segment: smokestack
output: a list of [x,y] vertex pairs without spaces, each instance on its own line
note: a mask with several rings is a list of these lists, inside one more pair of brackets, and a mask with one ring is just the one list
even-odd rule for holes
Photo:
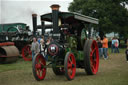
[[45,28],[44,21],[41,21],[42,30],[42,34],[43,36],[45,32]]
[[33,35],[35,36],[36,35],[37,27],[37,14],[32,14],[33,27]]
[[52,16],[53,28],[53,33],[56,33],[54,34],[59,33],[59,29],[58,31],[59,27],[58,24],[58,20],[59,16],[58,18],[59,12],[59,10],[60,6],[56,4],[50,6],[52,10]]

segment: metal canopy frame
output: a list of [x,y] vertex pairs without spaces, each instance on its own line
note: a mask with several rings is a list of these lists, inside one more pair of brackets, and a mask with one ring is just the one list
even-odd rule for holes
[[99,24],[98,19],[87,16],[76,13],[74,13],[75,19],[76,19],[87,22],[95,24],[98,24],[98,22]]
[[[73,21],[82,21],[87,23],[98,24],[99,22],[99,20],[98,19],[87,16],[74,12],[59,12],[59,18],[66,20],[67,19],[70,17],[72,17]],[[41,15],[41,20],[44,21],[52,22],[52,13],[46,13],[48,14]]]

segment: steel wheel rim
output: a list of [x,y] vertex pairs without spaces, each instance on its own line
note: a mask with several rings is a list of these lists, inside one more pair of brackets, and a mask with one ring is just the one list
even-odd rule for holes
[[46,64],[45,60],[42,55],[38,55],[36,59],[35,69],[37,77],[41,80],[44,79],[44,78],[46,74],[46,68],[43,66],[46,66]]
[[95,74],[96,74],[98,70],[99,62],[99,56],[98,47],[96,41],[93,41],[91,45],[90,52],[91,50],[90,55],[90,61],[91,69],[94,75]]
[[22,56],[25,61],[31,61],[32,59],[32,53],[30,49],[30,47],[31,46],[27,45],[23,47],[22,50]]
[[73,79],[75,75],[76,71],[76,65],[75,56],[71,53],[70,55],[69,53],[67,64],[68,76],[69,74],[70,79]]

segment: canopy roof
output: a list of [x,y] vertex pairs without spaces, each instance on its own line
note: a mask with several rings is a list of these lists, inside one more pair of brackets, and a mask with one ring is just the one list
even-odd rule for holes
[[[59,17],[62,21],[62,23],[74,23],[80,21],[88,23],[98,24],[98,19],[87,16],[77,13],[73,12],[59,12]],[[52,22],[52,13],[48,13],[46,14],[45,14],[41,16],[41,20],[45,21]]]
[[24,23],[4,23],[0,24],[1,25],[16,25],[16,24],[27,25]]

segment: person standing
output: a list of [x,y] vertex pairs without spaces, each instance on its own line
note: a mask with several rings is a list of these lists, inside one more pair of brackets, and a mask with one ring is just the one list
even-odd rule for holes
[[119,47],[118,49],[119,45],[119,40],[116,38],[114,43],[115,49],[114,53],[119,53]]
[[43,54],[44,58],[45,56],[45,48],[44,50],[45,46],[44,41],[43,39],[40,39],[40,53]]
[[37,40],[38,43],[40,44],[41,37],[40,39],[40,36]]
[[108,38],[107,40],[106,36],[104,36],[102,41],[101,41],[103,49],[103,53],[105,61],[107,58],[108,60]]
[[115,37],[113,37],[112,40],[111,49],[111,53],[114,53],[115,47],[114,42],[115,44]]
[[99,51],[99,57],[102,58],[103,56],[103,50],[101,40],[99,36],[97,39],[97,40]]
[[127,48],[125,52],[126,56],[126,60],[128,64],[128,45]]
[[32,54],[32,61],[36,53],[39,53],[39,43],[38,43],[36,38],[34,36],[31,48]]
[[44,40],[44,39],[43,37],[40,41],[40,53],[41,53],[47,62],[48,59],[46,46]]

